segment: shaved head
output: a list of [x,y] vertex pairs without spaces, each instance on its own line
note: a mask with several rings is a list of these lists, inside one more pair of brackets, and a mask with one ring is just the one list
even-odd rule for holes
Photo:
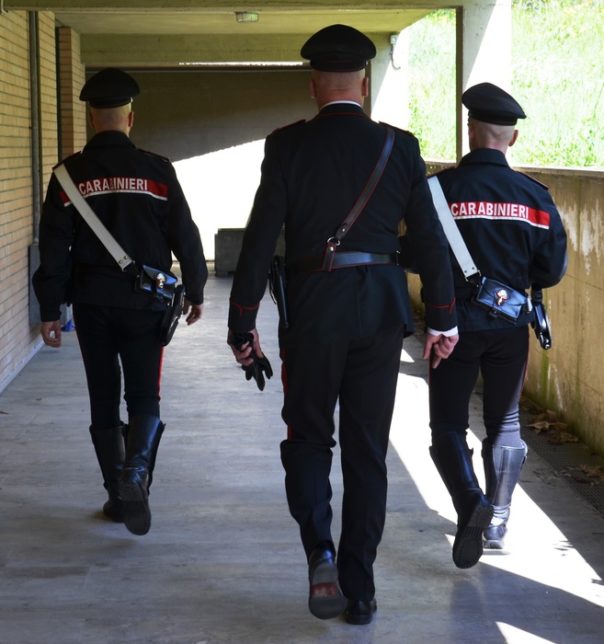
[[131,104],[128,104],[117,107],[107,108],[102,108],[90,107],[90,115],[91,123],[96,132],[107,131],[121,131],[128,133],[132,125],[132,118],[133,114]]
[[311,75],[310,86],[310,90],[311,96],[317,100],[319,107],[329,102],[339,100],[350,100],[358,103],[362,105],[364,99],[368,92],[368,80],[365,69],[349,72],[336,72],[313,70]]
[[330,72],[313,70],[311,76],[315,83],[323,88],[329,89],[333,91],[343,91],[351,88],[360,83],[365,76],[365,70],[349,72]]
[[469,118],[468,123],[468,129],[470,149],[486,148],[497,149],[505,153],[507,149],[515,143],[518,133],[514,125],[498,125],[477,120],[473,118]]

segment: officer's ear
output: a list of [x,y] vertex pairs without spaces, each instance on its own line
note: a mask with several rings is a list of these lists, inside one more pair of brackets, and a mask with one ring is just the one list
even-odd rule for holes
[[367,97],[369,94],[369,77],[365,76],[362,81],[362,86],[361,88],[363,97]]
[[510,147],[514,145],[518,137],[519,133],[520,132],[516,129],[515,129],[508,145]]
[[128,115],[128,127],[131,128],[133,127],[134,119],[134,111],[131,110]]
[[311,98],[315,100],[317,93],[316,88],[316,84],[314,78],[311,78],[309,82],[309,93]]

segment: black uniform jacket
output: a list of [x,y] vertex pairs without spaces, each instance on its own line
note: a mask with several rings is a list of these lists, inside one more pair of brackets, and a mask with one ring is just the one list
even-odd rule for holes
[[[457,167],[444,170],[437,175],[453,215],[475,264],[482,275],[498,280],[520,291],[525,291],[532,286],[544,288],[557,284],[564,275],[567,263],[566,248],[566,235],[557,209],[546,187],[524,174],[511,169],[503,153],[493,149],[477,149],[464,156]],[[495,318],[469,301],[471,291],[452,253],[460,331],[510,327],[509,323],[499,318]],[[518,324],[528,323],[530,316],[525,316]]]
[[[203,303],[203,289],[208,274],[198,229],[191,217],[190,211],[172,165],[166,158],[138,149],[125,134],[115,131],[97,133],[81,151],[63,161],[74,182],[93,210],[130,257],[137,262],[167,271],[172,267],[172,251],[180,262],[186,295],[191,303]],[[59,306],[66,302],[97,304],[139,309],[151,306],[149,295],[135,293],[133,289],[134,278],[128,271],[122,272],[115,261],[70,202],[53,173],[48,188],[41,217],[39,243],[41,264],[32,279],[40,306],[42,321],[51,321],[60,318]]]
[[[233,331],[244,332],[254,328],[257,309],[266,287],[268,269],[279,232],[285,223],[286,264],[293,267],[301,258],[322,257],[327,239],[335,233],[363,189],[380,155],[386,136],[386,127],[373,121],[355,104],[335,103],[327,106],[311,121],[294,123],[267,136],[260,183],[246,231],[231,294],[229,326]],[[396,254],[399,248],[398,233],[400,221],[405,219],[409,235],[421,255],[427,306],[427,324],[434,329],[447,330],[456,325],[451,269],[449,265],[446,240],[432,204],[417,140],[406,132],[397,129],[394,147],[382,177],[365,209],[347,234],[338,250]],[[326,342],[338,337],[365,337],[391,326],[404,325],[409,333],[413,326],[404,270],[396,265],[375,265],[338,269],[332,272],[289,273],[288,295],[291,332],[310,334]]]

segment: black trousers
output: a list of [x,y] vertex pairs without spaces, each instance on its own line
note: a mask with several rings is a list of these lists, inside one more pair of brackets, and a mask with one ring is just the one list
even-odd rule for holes
[[430,423],[433,438],[443,432],[465,432],[469,425],[469,402],[479,374],[483,376],[483,417],[488,437],[495,443],[514,445],[519,438],[520,427],[519,414],[519,402],[525,378],[528,356],[529,341],[528,326],[497,330],[462,332],[459,341],[450,357],[442,361],[436,369],[431,369],[429,377]]
[[116,427],[120,424],[121,368],[124,376],[124,396],[129,416],[148,415],[159,416],[160,382],[163,347],[159,340],[159,329],[163,312],[81,304],[74,304],[73,309],[75,325],[86,374],[91,410],[91,425],[98,429]]
[[302,541],[307,555],[322,541],[332,541],[331,528],[332,513],[331,504],[332,491],[329,480],[334,442],[334,412],[339,399],[339,435],[344,492],[342,512],[342,526],[337,558],[340,582],[344,594],[351,599],[371,600],[375,592],[372,568],[384,527],[387,489],[386,456],[403,340],[403,328],[384,329],[378,336],[362,339],[344,339],[320,346],[299,336],[288,345],[287,338],[282,339],[281,350],[285,397],[282,416],[288,427],[288,437],[281,445],[281,455],[286,474],[286,492],[290,511],[300,527]]

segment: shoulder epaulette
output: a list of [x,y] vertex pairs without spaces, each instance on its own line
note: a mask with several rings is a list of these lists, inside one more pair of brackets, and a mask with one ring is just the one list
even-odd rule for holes
[[548,191],[549,191],[549,187],[528,174],[527,174],[523,172],[515,171],[519,174],[525,177],[538,185],[544,189]]
[[380,124],[391,128],[397,132],[401,133],[404,135],[416,138],[414,134],[412,132],[408,131],[396,126],[392,125],[392,124],[380,121]]
[[170,159],[169,158],[151,151],[146,150],[138,148],[139,151],[149,156],[151,156],[167,163],[171,163]]
[[78,151],[66,157],[53,166],[53,170],[64,163],[81,155],[82,151]]
[[451,165],[441,169],[434,172],[429,173],[426,178],[429,178],[433,176],[437,176],[437,177],[445,174],[448,173],[453,170],[457,167],[454,163],[451,163]]
[[306,119],[302,119],[291,123],[284,126],[282,126],[273,130],[273,133],[278,132],[306,123]]

